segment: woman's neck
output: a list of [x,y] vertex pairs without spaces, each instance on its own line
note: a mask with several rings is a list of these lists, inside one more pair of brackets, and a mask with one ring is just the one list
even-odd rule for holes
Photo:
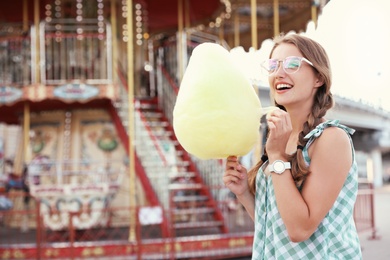
[[303,129],[303,125],[308,119],[308,117],[310,113],[311,112],[305,109],[287,109],[288,114],[289,113],[292,125],[293,131],[293,133],[298,133],[302,131]]

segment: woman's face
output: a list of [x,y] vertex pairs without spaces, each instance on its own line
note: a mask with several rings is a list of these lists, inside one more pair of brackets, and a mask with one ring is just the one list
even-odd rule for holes
[[[288,110],[295,107],[301,109],[306,108],[310,109],[312,105],[314,97],[318,87],[322,86],[323,82],[320,80],[310,64],[304,61],[302,61],[300,68],[294,74],[290,74],[285,71],[282,66],[283,66],[282,62],[279,62],[279,66],[275,72],[269,76],[269,81],[272,98],[273,97],[277,104],[284,106]],[[295,45],[286,43],[282,43],[274,49],[271,58],[276,60],[283,61],[288,57],[292,56],[303,57],[303,55]]]

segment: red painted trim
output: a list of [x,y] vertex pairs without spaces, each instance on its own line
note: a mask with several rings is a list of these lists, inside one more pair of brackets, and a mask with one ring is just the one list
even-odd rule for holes
[[[157,197],[147,176],[145,171],[142,166],[137,155],[135,157],[135,167],[137,175],[139,178],[144,188],[145,192],[145,194],[148,194],[148,199],[151,205],[154,206],[159,206],[160,204]],[[124,145],[127,154],[129,154],[129,138],[125,129],[119,117],[115,108],[111,102],[111,106],[109,106],[109,112],[116,128],[118,133],[118,135]]]
[[164,75],[169,82],[169,84],[176,94],[177,95],[178,95],[179,89],[179,87],[171,77],[166,69],[162,66],[160,68],[162,71]]
[[251,249],[254,237],[250,234],[239,234],[228,236],[210,236],[190,238],[160,239],[148,241],[141,241],[130,242],[124,241],[116,242],[108,241],[101,243],[97,242],[91,243],[80,243],[76,242],[63,245],[58,245],[54,247],[46,243],[41,249],[40,255],[38,255],[37,248],[33,245],[17,248],[13,247],[7,248],[0,248],[0,259],[51,259],[66,258],[70,259],[79,258],[86,258],[114,256],[143,256],[147,258],[148,255],[155,254],[160,255],[164,259],[170,259],[170,257],[182,254],[195,255],[199,258],[209,256],[211,252],[217,251],[220,259],[228,257],[249,256],[251,253]]
[[[162,207],[154,190],[140,161],[135,150],[135,170],[138,177],[144,189],[145,194],[147,194],[147,198],[149,201],[151,206],[158,206]],[[119,116],[112,102],[109,111],[110,113],[120,138],[125,145],[126,152],[129,154],[129,138],[126,130],[123,125]],[[161,225],[163,236],[169,236],[170,234],[168,221],[164,215],[163,220]],[[121,70],[119,68],[118,73],[119,78],[124,86],[127,86],[127,82]],[[128,90],[128,88],[125,89]]]

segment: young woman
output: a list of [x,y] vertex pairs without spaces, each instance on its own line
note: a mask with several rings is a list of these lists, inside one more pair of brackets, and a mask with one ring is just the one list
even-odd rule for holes
[[361,259],[361,249],[353,217],[353,209],[357,194],[358,183],[354,149],[350,136],[355,131],[334,121],[324,119],[325,114],[333,105],[333,98],[330,91],[331,83],[331,74],[329,61],[326,52],[320,44],[306,37],[295,34],[277,37],[269,59],[263,67],[268,71],[271,97],[279,108],[266,116],[269,131],[265,148],[265,153],[255,167],[248,172],[239,162],[236,156],[227,157],[226,169],[223,179],[224,183],[237,197],[254,221],[255,229],[252,259]]

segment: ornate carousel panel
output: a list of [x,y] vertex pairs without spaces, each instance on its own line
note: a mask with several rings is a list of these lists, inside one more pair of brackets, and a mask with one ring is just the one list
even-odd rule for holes
[[[30,138],[31,161],[28,166],[28,177],[31,194],[39,200],[41,213],[43,213],[44,225],[52,230],[61,230],[67,227],[71,218],[76,229],[87,229],[97,225],[102,226],[108,223],[110,216],[106,213],[106,209],[111,206],[118,192],[122,189],[127,190],[122,186],[123,181],[127,166],[126,153],[117,135],[116,130],[105,111],[81,111],[54,112],[35,117],[31,125]],[[121,206],[127,202],[121,200]]]

